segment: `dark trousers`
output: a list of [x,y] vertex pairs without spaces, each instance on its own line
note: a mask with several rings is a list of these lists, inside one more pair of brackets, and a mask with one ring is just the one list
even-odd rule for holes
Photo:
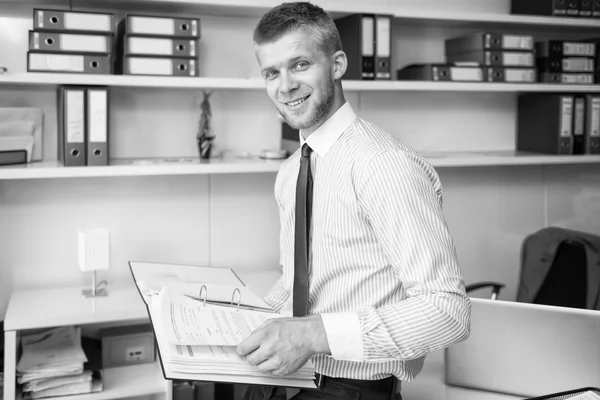
[[[382,391],[374,391],[369,388],[361,387],[347,380],[326,379],[320,389],[304,389],[291,398],[294,400],[326,400],[343,399],[366,400],[402,400],[399,394],[393,396],[391,389],[385,393]],[[271,386],[250,385],[245,388],[242,396],[242,400],[286,400],[286,392],[284,388]]]

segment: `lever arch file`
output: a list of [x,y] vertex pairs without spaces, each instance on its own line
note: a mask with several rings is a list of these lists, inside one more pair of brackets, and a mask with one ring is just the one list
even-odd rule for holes
[[600,154],[600,96],[594,95],[586,95],[585,114],[585,125],[584,148],[585,154]]
[[57,110],[58,112],[58,159],[65,167],[86,165],[86,146],[85,142],[86,132],[86,114],[85,110],[86,104],[85,91],[85,87],[59,87],[58,92]]
[[518,99],[517,124],[517,150],[522,151],[547,154],[573,154],[573,131],[574,97],[570,95],[528,93],[519,95]]
[[132,35],[153,36],[189,38],[200,38],[200,19],[196,18],[183,18],[161,17],[146,15],[126,15],[119,23],[117,29],[119,36],[126,36]]
[[165,379],[242,383],[293,387],[316,388],[314,368],[310,360],[296,372],[282,377],[262,373],[237,355],[236,346],[268,319],[281,317],[262,300],[251,292],[231,269],[167,264],[136,262],[130,261],[129,265],[134,281],[147,309],[156,339],[159,357]]
[[112,36],[108,35],[92,34],[78,34],[51,32],[43,32],[29,31],[29,50],[35,50],[53,52],[65,52],[86,53],[88,52],[109,54],[112,49]]
[[50,72],[98,74],[112,74],[112,64],[110,54],[82,54],[66,53],[62,54],[58,53],[38,52],[28,51],[28,63],[27,68],[28,72]]
[[182,39],[160,38],[133,36],[127,36],[122,38],[119,47],[119,56],[154,56],[177,57],[188,57],[192,58],[197,56],[198,39]]
[[374,80],[376,71],[375,64],[376,53],[375,34],[375,16],[367,14],[355,14],[335,20],[335,23],[341,38],[343,49],[347,55],[348,59],[348,67],[343,79],[354,80]]
[[185,58],[153,57],[147,57],[127,56],[119,60],[117,73],[127,75],[151,75],[174,76],[186,76],[191,77],[198,76],[198,64],[195,59]]
[[37,31],[52,31],[59,32],[70,31],[107,33],[112,35],[115,31],[115,19],[114,14],[104,13],[65,11],[49,9],[33,9],[33,28]]
[[108,88],[89,87],[86,92],[86,142],[87,166],[99,166],[108,165],[109,121],[109,109]]

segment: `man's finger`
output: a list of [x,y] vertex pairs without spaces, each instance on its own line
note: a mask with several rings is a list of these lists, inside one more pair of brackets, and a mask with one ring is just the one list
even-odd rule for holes
[[267,373],[272,373],[272,371],[278,370],[280,367],[280,361],[277,357],[273,357],[258,365],[257,364],[257,368],[260,372]]
[[236,348],[237,353],[241,356],[244,356],[254,351],[260,347],[260,341],[261,335],[254,331],[252,334],[239,344]]
[[252,352],[246,355],[246,361],[251,365],[258,365],[266,361],[270,358],[271,354],[266,351],[264,347],[259,347],[259,348]]

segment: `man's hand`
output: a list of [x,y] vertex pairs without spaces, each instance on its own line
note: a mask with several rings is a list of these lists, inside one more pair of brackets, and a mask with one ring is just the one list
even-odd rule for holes
[[286,375],[296,371],[305,364],[312,355],[319,353],[329,353],[330,351],[324,326],[320,315],[297,318],[277,318],[269,320],[252,332],[250,336],[237,346],[237,351],[240,356],[245,357],[249,364],[257,366],[259,371],[270,373],[274,375]]

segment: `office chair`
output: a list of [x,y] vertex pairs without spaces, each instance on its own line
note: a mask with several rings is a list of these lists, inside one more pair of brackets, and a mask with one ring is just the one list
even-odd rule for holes
[[496,282],[480,282],[467,285],[465,287],[467,293],[480,289],[488,287],[491,287],[492,289],[491,299],[494,300],[497,298],[500,292],[505,286],[504,284]]
[[[538,304],[600,310],[600,236],[584,232],[555,227],[546,227],[526,236],[521,245],[520,273],[517,297],[517,302],[528,302]],[[501,290],[506,285],[496,282],[480,282],[465,286],[467,292],[487,287],[492,287],[492,299],[496,299]]]
[[517,301],[548,305],[589,309],[600,309],[600,236],[585,232],[555,227],[548,227],[539,230],[529,235],[524,239],[521,251],[521,267]]

